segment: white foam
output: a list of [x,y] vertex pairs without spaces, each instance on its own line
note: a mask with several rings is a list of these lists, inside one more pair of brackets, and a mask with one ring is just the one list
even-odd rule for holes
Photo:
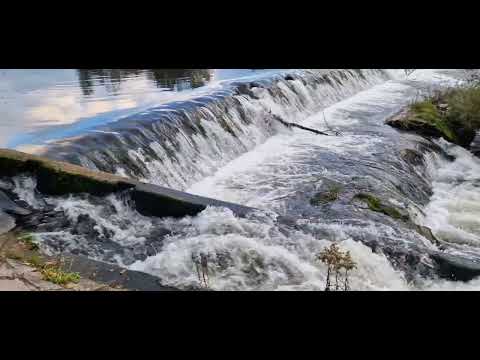
[[[180,234],[169,237],[161,252],[145,260],[131,264],[131,269],[150,273],[160,277],[167,284],[180,287],[198,286],[199,281],[191,259],[192,253],[201,252],[208,253],[212,259],[210,270],[210,286],[217,290],[323,290],[325,286],[326,267],[314,258],[326,246],[330,246],[330,241],[315,238],[300,231],[296,231],[286,234],[274,224],[273,219],[260,215],[255,219],[246,219],[235,217],[229,209],[208,208],[196,217],[188,217],[179,221],[186,229]],[[401,274],[393,269],[388,261],[383,255],[373,254],[369,248],[346,237],[339,245],[345,250],[349,250],[358,263],[358,269],[352,272],[350,279],[352,288],[356,290],[385,290],[389,289],[404,290],[408,287]],[[231,256],[232,261],[224,270],[215,264],[215,258],[225,252]]]
[[[345,110],[351,111],[359,111],[377,108],[385,114],[384,118],[379,118],[378,122],[380,126],[388,115],[397,111],[409,103],[416,94],[415,89],[410,85],[392,80],[357,93],[346,99],[332,104],[323,110],[304,119],[300,124],[322,130],[326,129],[325,120],[330,128],[345,130],[344,136],[334,137],[320,136],[297,129],[275,135],[250,151],[238,157],[218,170],[212,175],[190,186],[186,191],[200,195],[218,198],[251,206],[264,208],[273,204],[270,200],[283,197],[295,190],[299,180],[310,181],[315,174],[303,172],[302,167],[296,165],[311,157],[311,153],[315,149],[322,149],[337,153],[362,153],[372,151],[378,143],[383,141],[381,137],[358,135],[347,131],[353,125],[357,124],[359,120],[345,115]],[[417,76],[424,80],[436,72],[428,70],[417,70]],[[448,78],[442,75],[442,81]],[[323,169],[327,172],[332,170]]]
[[13,192],[22,200],[26,202],[35,209],[40,209],[44,205],[43,201],[39,200],[35,193],[36,185],[36,179],[29,176],[18,175],[12,178],[14,185]]
[[[391,227],[381,224],[359,227],[336,224],[310,224],[299,222],[300,226],[326,227],[336,235],[334,239],[317,238],[300,230],[280,229],[271,215],[257,214],[249,218],[238,218],[228,209],[208,208],[197,216],[180,219],[164,219],[162,225],[172,231],[158,254],[132,264],[130,268],[159,276],[164,284],[186,288],[200,284],[191,257],[199,251],[210,255],[210,286],[217,290],[324,290],[326,269],[314,256],[335,240],[343,250],[349,250],[358,268],[351,272],[351,287],[355,290],[458,290],[479,289],[479,278],[467,283],[444,281],[425,281],[421,284],[408,284],[402,273],[394,269],[384,255],[373,253],[369,247],[352,239],[353,232],[363,231],[374,237],[386,236],[407,246],[416,240],[408,236],[398,237]],[[239,157],[238,151],[216,160],[214,152],[221,151],[197,139],[201,152],[210,154],[202,160],[201,180],[189,187],[190,192],[275,210],[279,204],[274,200],[295,193],[300,181],[310,182],[320,174],[303,171],[302,160],[309,158],[312,148],[316,147],[339,153],[371,151],[381,139],[348,133],[341,137],[320,137],[297,131],[281,133],[267,140],[252,127],[249,136],[257,136],[246,148],[252,150]],[[427,217],[423,220],[440,237],[444,236],[447,240],[475,246],[478,238],[477,204],[478,192],[474,189],[480,173],[480,162],[463,149],[440,143],[458,158],[452,164],[435,159],[428,160],[429,175],[434,181],[434,196],[425,210]],[[346,110],[362,111],[375,107],[385,116],[406,105],[416,93],[410,85],[392,80],[332,105],[324,111],[330,127],[346,127],[359,121],[344,115]],[[142,241],[142,235],[151,223],[112,198],[110,203],[117,208],[117,217],[105,218],[99,208],[77,198],[71,198],[57,203],[57,207],[74,219],[85,212],[113,232],[115,241],[125,244]],[[189,174],[189,163],[180,161],[165,162],[155,175],[160,177],[167,173],[170,179],[162,178],[166,183],[186,187],[193,182],[191,178],[177,177],[173,174]],[[429,70],[417,70],[408,81],[442,82],[451,80],[448,76]],[[318,128],[324,124],[323,115],[318,112],[303,120],[302,124]],[[284,108],[272,105],[272,111],[290,119]],[[320,169],[321,176],[330,173],[335,169]],[[379,125],[383,123],[384,118],[378,118]],[[152,146],[156,152],[165,151]],[[221,130],[211,129],[212,134]],[[270,106],[266,100],[262,106]],[[143,156],[133,152],[131,156]],[[118,224],[130,224],[127,228]],[[426,241],[425,246],[434,246]]]
[[436,236],[445,241],[480,248],[480,159],[461,147],[450,144],[443,140],[438,142],[447,152],[456,157],[453,162],[437,159],[429,160],[436,162],[436,166],[430,166],[430,175],[433,179],[433,194],[429,203],[425,209],[426,216],[423,221],[425,225],[430,227]]

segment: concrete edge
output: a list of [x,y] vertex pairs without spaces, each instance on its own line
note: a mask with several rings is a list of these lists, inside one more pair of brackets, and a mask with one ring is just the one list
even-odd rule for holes
[[13,176],[28,173],[36,177],[37,181],[37,188],[42,194],[59,196],[63,195],[85,193],[100,196],[127,191],[131,196],[137,210],[143,215],[161,217],[177,217],[192,216],[202,211],[208,206],[219,206],[229,208],[239,216],[244,216],[255,209],[240,205],[219,200],[198,196],[175,190],[151,184],[144,183],[131,179],[104,172],[92,170],[79,166],[17,151],[8,149],[0,149],[0,176]]
[[125,269],[117,265],[98,261],[83,256],[73,255],[65,255],[64,259],[69,271],[78,272],[81,276],[102,284],[127,290],[140,291],[181,291],[180,289],[162,284],[160,278],[154,276],[147,273]]

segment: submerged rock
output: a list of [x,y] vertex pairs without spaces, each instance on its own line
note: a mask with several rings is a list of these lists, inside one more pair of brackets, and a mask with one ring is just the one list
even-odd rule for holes
[[458,255],[452,255],[447,253],[439,252],[431,255],[431,257],[435,260],[439,267],[438,271],[440,276],[451,280],[464,281],[469,281],[478,276],[480,276],[480,263],[471,259],[466,258]]
[[100,235],[99,231],[95,228],[97,224],[95,220],[91,218],[88,214],[80,214],[77,219],[76,223],[71,231],[72,234],[76,235],[80,234],[85,235],[91,238],[96,238],[100,236]]
[[423,155],[419,152],[415,150],[409,149],[404,149],[400,151],[400,155],[403,160],[408,163],[415,166],[422,165],[424,164],[424,159]]
[[342,192],[343,188],[342,184],[328,179],[323,179],[319,191],[310,199],[310,204],[313,206],[318,206],[326,204],[334,201],[338,199],[341,192]]
[[353,200],[357,200],[362,202],[366,204],[370,210],[382,213],[392,218],[401,220],[405,221],[409,220],[408,214],[402,212],[396,208],[392,206],[384,204],[380,199],[371,194],[365,193],[359,193],[354,196]]
[[4,192],[0,190],[0,210],[18,215],[27,215],[31,213],[31,211],[25,208],[21,207],[7,196]]
[[415,230],[421,235],[423,236],[435,245],[440,245],[440,243],[438,239],[434,236],[430,228],[425,226],[418,225],[414,225]]
[[259,99],[259,98],[251,89],[251,88],[250,84],[239,84],[236,90],[238,94],[246,95],[251,97],[255,99]]
[[393,246],[380,246],[373,252],[383,253],[390,261],[395,268],[403,272],[408,283],[415,282],[420,278],[429,278],[431,279],[438,278],[438,273],[437,264],[431,259],[418,249],[405,249],[401,247]]

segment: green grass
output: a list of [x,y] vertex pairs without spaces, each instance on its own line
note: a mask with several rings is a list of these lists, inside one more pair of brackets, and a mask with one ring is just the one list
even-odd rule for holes
[[61,266],[57,263],[46,263],[37,255],[32,255],[27,262],[29,265],[34,267],[39,270],[42,275],[44,280],[60,285],[65,285],[69,283],[78,283],[81,277],[79,273],[73,272],[69,272],[62,270]]
[[55,284],[61,285],[65,285],[72,282],[77,284],[81,278],[79,273],[71,272],[66,272],[61,269],[58,265],[52,264],[54,265],[45,265],[39,270],[43,276],[44,280],[49,281]]
[[476,86],[472,87],[466,87],[453,90],[446,94],[445,101],[450,106],[447,114],[447,122],[454,124],[459,124],[476,129],[480,128],[480,87]]
[[[409,120],[412,124],[421,125],[422,122],[432,126],[447,140],[468,148],[475,135],[475,131],[480,130],[480,86],[476,85],[450,89],[432,96],[429,99],[410,105],[410,114],[411,116]],[[443,104],[447,105],[446,112],[440,111],[436,105]]]
[[457,137],[452,129],[449,124],[446,117],[441,114],[440,113],[434,103],[430,99],[425,101],[416,103],[410,106],[410,110],[411,110],[415,119],[420,120],[426,122],[434,127],[441,133],[442,133],[447,140],[453,142],[457,142]]
[[411,105],[411,109],[414,113],[417,116],[423,120],[424,120],[430,123],[434,123],[439,120],[440,116],[440,114],[438,111],[436,106],[430,101],[422,101],[424,102],[419,102]]

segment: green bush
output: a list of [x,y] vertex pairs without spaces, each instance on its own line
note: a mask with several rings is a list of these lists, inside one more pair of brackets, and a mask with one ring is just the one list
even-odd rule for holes
[[445,99],[448,106],[448,111],[446,115],[447,121],[450,126],[461,126],[476,130],[480,128],[480,87],[467,87],[465,88],[455,89],[447,94]]
[[480,87],[471,85],[458,88],[452,88],[442,92],[432,93],[426,100],[415,103],[410,106],[410,116],[407,120],[408,127],[420,131],[425,135],[432,136],[440,136],[449,141],[468,148],[475,136],[477,130],[480,129]]

